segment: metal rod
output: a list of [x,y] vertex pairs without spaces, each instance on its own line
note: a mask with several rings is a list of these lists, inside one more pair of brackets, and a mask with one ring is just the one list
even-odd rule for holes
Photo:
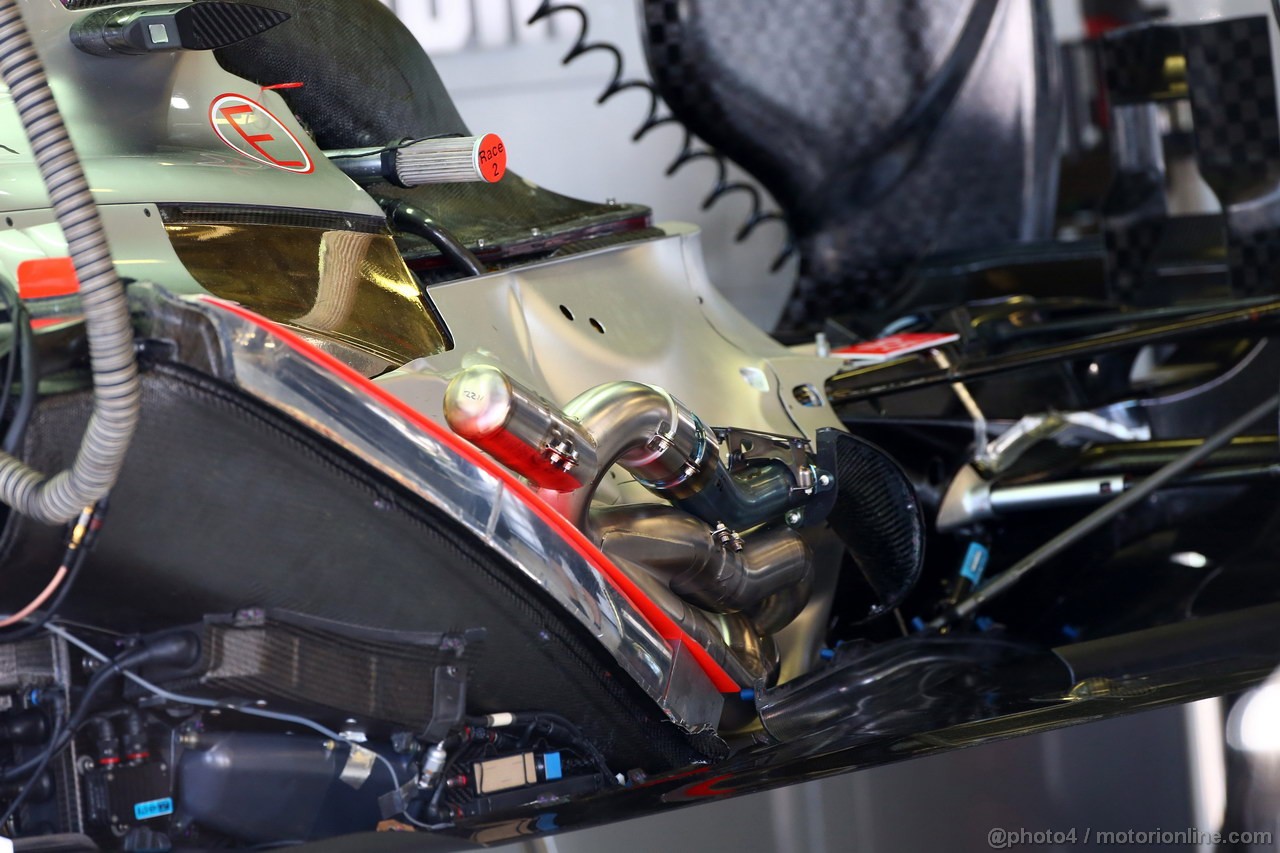
[[1220,300],[1159,308],[1091,315],[1069,319],[1044,322],[1029,326],[1009,328],[1006,332],[995,332],[995,339],[1001,343],[1008,343],[1032,337],[1069,332],[1101,331],[1109,327],[1163,321],[1197,315],[1204,315],[1252,305],[1263,305],[1273,300],[1269,297],[1260,297],[1248,300]]
[[1025,557],[1013,566],[977,590],[970,596],[929,623],[929,629],[938,630],[955,620],[967,617],[983,604],[1008,590],[1026,575],[1123,513],[1227,444],[1235,437],[1280,406],[1280,394],[1276,394],[1205,439],[1204,443],[1166,465],[1131,489],[1102,506]]
[[1063,344],[978,359],[965,364],[916,376],[888,380],[868,385],[858,385],[869,373],[917,362],[913,357],[835,374],[827,381],[827,393],[831,405],[845,404],[944,384],[970,381],[1029,367],[1137,348],[1150,344],[1192,338],[1280,319],[1280,300],[1229,311],[1208,314],[1158,326],[1124,331],[1082,339]]

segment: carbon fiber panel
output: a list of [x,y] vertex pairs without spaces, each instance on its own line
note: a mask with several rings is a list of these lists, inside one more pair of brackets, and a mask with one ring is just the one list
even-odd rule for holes
[[[226,70],[265,86],[285,82],[303,82],[303,87],[279,91],[321,147],[329,150],[381,146],[401,139],[470,134],[426,54],[408,29],[379,0],[254,0],[262,5],[294,15],[289,22],[250,40],[215,53]],[[527,250],[535,252],[542,241],[555,235],[611,225],[624,229],[648,224],[649,210],[643,206],[586,202],[547,191],[510,171],[496,184],[478,183],[441,184],[405,189],[383,184],[369,188],[376,195],[407,200],[427,212],[473,250],[533,243]],[[439,257],[439,250],[424,240],[407,235],[402,243],[407,258]]]
[[1280,259],[1280,198],[1276,198],[1280,175],[1280,122],[1270,38],[1271,20],[1266,16],[1254,16],[1184,27],[1188,83],[1194,126],[1194,137],[1199,169],[1226,211],[1227,256],[1233,293],[1244,297],[1278,290],[1277,263]]
[[801,254],[800,278],[779,328],[785,332],[816,328],[827,316],[882,305],[904,273],[919,257],[932,252],[986,247],[1047,236],[1056,188],[1057,121],[1054,53],[1039,47],[1049,36],[1043,4],[989,0],[908,0],[898,3],[815,0],[783,4],[764,0],[644,0],[647,49],[654,80],[675,115],[697,134],[759,178],[786,211]]
[[[204,616],[252,609],[285,610],[360,628],[417,633],[458,633],[484,627],[483,656],[467,656],[469,712],[552,709],[575,721],[621,767],[673,768],[699,758],[688,742],[582,627],[568,620],[544,592],[468,532],[391,481],[294,423],[222,384],[182,368],[161,365],[143,375],[142,419],[92,562],[66,604],[66,617],[119,630],[149,629],[202,621]],[[43,400],[28,431],[27,460],[50,469],[67,464],[90,408],[90,395],[79,392]],[[5,591],[6,602],[32,593],[61,553],[61,530],[10,517],[6,563],[18,581]],[[346,715],[325,705],[312,709],[315,718],[338,727]],[[432,668],[424,662],[420,678],[432,679]]]
[[835,471],[839,490],[828,520],[832,529],[844,543],[857,566],[842,571],[837,596],[846,612],[878,616],[898,606],[916,583],[923,567],[925,544],[925,528],[919,502],[908,478],[888,454],[866,441],[851,434],[833,431],[824,435],[823,441],[835,441]]

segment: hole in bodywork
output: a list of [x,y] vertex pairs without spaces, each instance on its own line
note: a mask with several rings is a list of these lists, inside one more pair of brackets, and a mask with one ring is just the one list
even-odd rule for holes
[[570,321],[574,321],[575,317],[571,310],[565,305],[561,304],[559,308],[562,314]]
[[601,334],[605,334],[605,328],[602,323],[593,317],[594,318],[589,318],[589,323],[597,332]]
[[802,406],[809,407],[820,407],[824,404],[822,398],[816,387],[811,384],[803,384],[796,386],[793,390],[793,394],[795,398]]

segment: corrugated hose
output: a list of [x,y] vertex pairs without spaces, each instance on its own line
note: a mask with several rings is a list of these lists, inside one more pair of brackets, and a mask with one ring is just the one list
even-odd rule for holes
[[113,266],[104,228],[86,178],[52,94],[44,69],[15,0],[0,0],[0,77],[10,92],[48,193],[56,220],[63,231],[79,281],[94,384],[94,409],[71,468],[51,476],[33,470],[15,456],[0,453],[0,501],[41,522],[55,524],[72,520],[86,507],[106,495],[118,477],[139,416],[140,394],[132,331],[124,287]]

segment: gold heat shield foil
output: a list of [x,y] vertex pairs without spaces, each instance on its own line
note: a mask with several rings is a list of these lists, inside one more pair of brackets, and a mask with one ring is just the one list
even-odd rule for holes
[[179,258],[197,282],[215,296],[236,302],[279,324],[368,353],[395,365],[451,348],[446,329],[425,299],[389,233],[369,233],[292,225],[166,223],[166,231]]

